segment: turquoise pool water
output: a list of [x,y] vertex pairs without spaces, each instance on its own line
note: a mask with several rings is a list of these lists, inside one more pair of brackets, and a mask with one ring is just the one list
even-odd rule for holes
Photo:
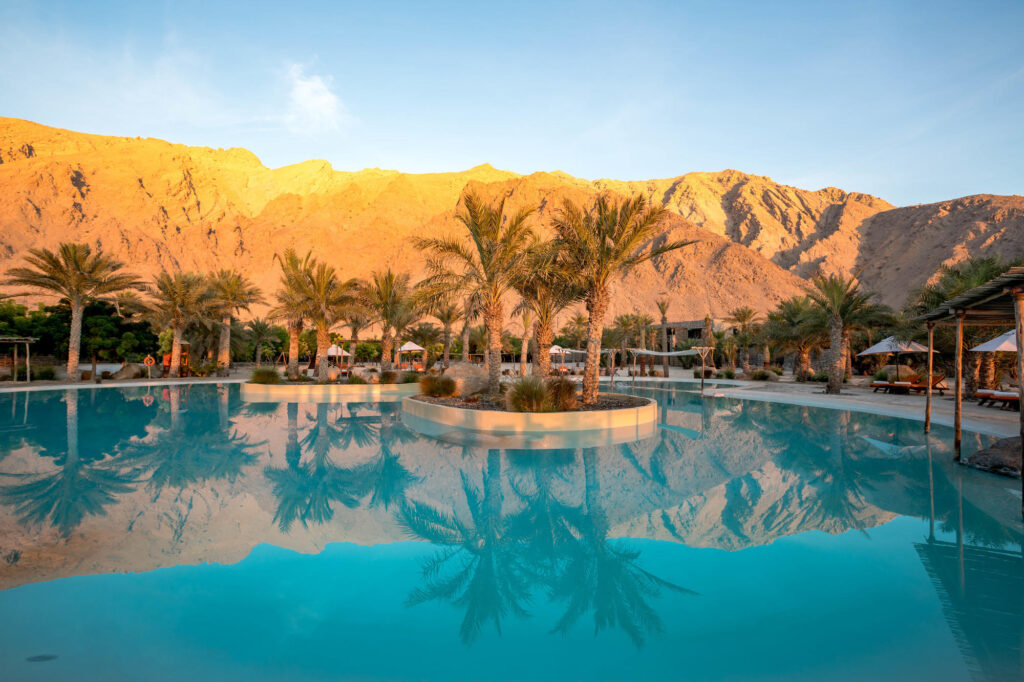
[[[1015,680],[1023,678],[1024,581],[1018,483],[952,465],[949,430],[938,427],[926,440],[918,423],[858,413],[712,398],[681,390],[625,389],[658,399],[661,415],[657,436],[630,445],[542,451],[496,449],[423,437],[402,425],[398,403],[309,404],[245,403],[237,385],[92,390],[0,394],[0,662],[3,680],[332,680],[336,679],[499,680],[822,680]],[[968,451],[989,440],[968,433]]]

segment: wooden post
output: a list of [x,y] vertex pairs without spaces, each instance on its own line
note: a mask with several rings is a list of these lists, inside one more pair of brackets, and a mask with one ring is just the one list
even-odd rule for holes
[[26,383],[31,382],[30,354],[30,343],[26,341]]
[[962,401],[963,339],[963,324],[965,311],[957,311],[956,316],[955,355],[955,397],[954,432],[954,460],[959,462],[961,458],[961,449],[962,431],[961,427],[962,417]]
[[[1024,403],[1024,290],[1015,290],[1013,294],[1015,314],[1016,330],[1018,395],[1021,396],[1020,403]],[[1020,431],[1022,439],[1022,457],[1024,457],[1024,407],[1020,407]],[[1024,474],[1021,478],[1022,486],[1022,517],[1024,517]]]
[[17,343],[13,343],[13,354],[12,377],[12,384],[16,382],[17,372],[17,362],[18,358],[17,349]]
[[933,372],[933,345],[934,323],[929,322],[927,325],[928,333],[928,354],[927,365],[928,369],[926,395],[926,410],[924,428],[925,434],[930,431],[931,420]]

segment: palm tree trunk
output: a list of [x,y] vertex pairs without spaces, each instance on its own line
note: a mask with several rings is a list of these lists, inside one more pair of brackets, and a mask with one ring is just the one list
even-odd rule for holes
[[461,336],[462,348],[461,357],[461,361],[465,363],[469,363],[470,329],[468,321],[464,324]]
[[486,314],[486,327],[488,338],[488,394],[497,396],[500,392],[501,362],[501,339],[503,312],[500,300],[489,303]]
[[837,395],[841,393],[841,388],[845,370],[843,343],[844,330],[842,320],[838,315],[833,315],[829,322],[830,344],[830,367],[826,393]]
[[316,359],[316,374],[318,383],[323,383],[327,382],[329,365],[328,360],[328,350],[331,344],[328,329],[326,325],[318,325],[316,337],[317,342]]
[[384,330],[382,334],[381,351],[381,370],[382,372],[391,370],[393,365],[392,361],[394,341],[389,330]]
[[425,347],[421,354],[421,363],[425,370],[428,360],[428,356],[429,350]]
[[803,380],[806,380],[810,373],[810,348],[800,348],[797,355],[797,377]]
[[288,403],[286,408],[287,414],[286,460],[291,467],[297,468],[300,462],[301,452],[298,441],[298,403]]
[[[661,321],[662,325],[661,329],[662,339],[662,352],[669,352],[669,345],[667,325],[667,316],[662,316]],[[662,359],[663,375],[666,379],[669,375],[669,357],[664,355]]]
[[221,325],[217,360],[218,368],[218,375],[226,376],[230,363],[230,346],[231,324],[232,319],[230,315],[226,315],[222,318]]
[[298,377],[298,368],[300,341],[300,336],[302,329],[302,320],[290,321],[288,326],[289,342],[289,349],[287,369],[288,378],[293,380]]
[[181,352],[181,346],[183,335],[184,327],[175,325],[173,328],[171,358],[168,376],[172,378],[177,378],[180,374]]
[[217,385],[218,401],[218,413],[219,427],[221,431],[226,433],[230,425],[229,416],[229,390],[227,385]]
[[262,342],[257,342],[256,347],[256,364],[257,368],[261,367],[262,347]]
[[979,380],[980,388],[989,389],[996,388],[996,376],[995,353],[991,352],[979,353],[980,357],[980,371]]
[[67,364],[67,380],[70,382],[80,382],[79,363],[82,325],[84,313],[84,306],[82,302],[78,301],[71,301],[71,323]]
[[582,400],[583,404],[596,404],[598,398],[599,378],[599,371],[601,352],[601,340],[603,329],[603,322],[608,306],[608,292],[603,289],[596,289],[591,291],[587,299],[586,306],[589,314],[587,332],[587,352],[583,379]]
[[452,335],[451,324],[445,324],[443,331],[443,353],[442,372],[448,369],[450,362],[450,354]]
[[527,365],[529,344],[529,336],[524,325],[524,333],[521,339],[520,366],[520,376],[526,376]]
[[553,344],[554,336],[554,331],[550,321],[544,322],[539,319],[536,327],[537,349],[537,354],[536,363],[539,375],[543,377],[549,376],[552,372],[550,350]]
[[964,376],[964,397],[969,398],[973,397],[976,393],[979,387],[980,370],[979,353],[965,353],[966,358]]
[[79,433],[78,424],[78,397],[79,391],[76,389],[65,391],[64,396],[66,407],[66,428],[67,450],[64,466],[66,468],[77,465],[79,457],[78,437]]
[[771,362],[770,351],[769,347],[766,343],[763,348],[763,366],[765,370],[770,370],[771,366]]
[[750,368],[749,347],[745,342],[741,351],[741,365],[745,374],[750,375]]
[[844,378],[852,378],[852,359],[851,344],[849,332],[844,330],[843,337],[843,374]]
[[359,344],[359,334],[357,329],[352,329],[352,337],[351,346],[350,350],[351,356],[349,360],[350,368],[354,367],[356,362],[356,349]]

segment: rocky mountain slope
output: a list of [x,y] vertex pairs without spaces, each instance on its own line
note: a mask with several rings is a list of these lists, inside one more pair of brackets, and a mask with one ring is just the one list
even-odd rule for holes
[[535,224],[542,233],[552,212],[566,199],[587,203],[601,191],[622,196],[641,191],[673,212],[657,239],[697,239],[699,244],[642,266],[615,290],[613,312],[654,311],[653,301],[665,292],[673,299],[672,318],[699,318],[707,312],[720,316],[739,304],[766,310],[781,298],[801,292],[804,278],[818,270],[863,271],[864,281],[890,303],[899,306],[909,289],[926,281],[939,265],[975,254],[1000,253],[1009,256],[1024,251],[1024,198],[980,196],[918,207],[896,208],[876,197],[829,188],[810,192],[735,171],[687,174],[676,178],[635,182],[582,180],[560,172],[519,175],[484,165],[458,173],[411,174],[375,169],[353,172],[334,171],[326,161],[314,161],[268,170],[248,150],[189,147],[156,140],[79,134],[15,119],[0,119],[0,268],[20,259],[27,249],[71,240],[91,242],[114,252],[146,277],[168,268],[207,270],[222,267],[240,267],[268,292],[277,285],[273,254],[287,247],[314,250],[353,277],[387,266],[422,273],[423,258],[412,243],[413,236],[456,232],[455,207],[462,190],[472,186],[488,197],[506,196],[511,205],[539,204]]

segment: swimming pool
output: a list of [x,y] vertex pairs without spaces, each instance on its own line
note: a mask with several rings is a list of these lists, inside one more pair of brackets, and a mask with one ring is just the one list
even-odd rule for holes
[[[952,464],[949,433],[940,426],[926,439],[918,423],[860,413],[698,396],[691,391],[616,386],[659,401],[657,435],[630,445],[550,450],[498,449],[422,436],[402,425],[399,403],[302,404],[242,402],[237,385],[54,391],[0,394],[0,655],[7,679],[279,680],[284,679],[652,679],[1020,679],[1024,609],[1019,484]],[[989,440],[966,433],[965,453]]]

